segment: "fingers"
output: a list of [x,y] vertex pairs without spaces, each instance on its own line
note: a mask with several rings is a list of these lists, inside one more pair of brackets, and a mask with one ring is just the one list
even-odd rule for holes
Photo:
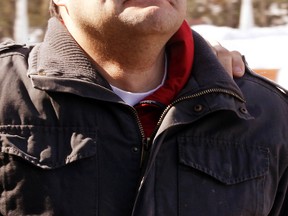
[[210,43],[210,45],[213,51],[217,57],[220,62],[223,66],[227,72],[231,77],[240,77],[244,75],[245,69],[245,65],[242,59],[242,56],[240,52],[236,51],[230,51],[225,48],[222,46],[217,42],[212,42],[214,43]]
[[231,52],[232,58],[232,72],[234,77],[242,77],[244,75],[245,71],[245,66],[241,53],[237,51],[233,51]]
[[231,77],[233,77],[233,71],[232,60],[232,56],[230,52],[226,49],[220,45],[215,45],[214,47],[213,45],[214,52],[216,55],[218,59],[222,65]]

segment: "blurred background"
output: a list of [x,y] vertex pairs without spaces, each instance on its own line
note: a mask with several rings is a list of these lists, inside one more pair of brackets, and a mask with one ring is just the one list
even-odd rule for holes
[[[288,60],[287,56],[288,50],[288,0],[187,0],[187,20],[193,30],[198,32],[209,41],[217,41],[230,50],[239,50],[246,58],[250,67],[258,73],[278,83],[287,89],[288,87]],[[43,40],[43,37],[49,17],[49,0],[0,0],[0,41],[10,38],[20,43],[36,43]]]

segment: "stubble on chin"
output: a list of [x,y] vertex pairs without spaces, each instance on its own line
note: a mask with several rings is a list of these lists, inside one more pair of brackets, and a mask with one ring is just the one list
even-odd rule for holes
[[142,32],[144,34],[150,34],[157,33],[161,34],[165,33],[174,32],[179,28],[182,23],[184,19],[184,15],[182,19],[179,14],[175,13],[170,13],[163,10],[164,11],[162,11],[155,7],[155,8],[152,7],[147,9],[142,13],[131,13],[131,11],[123,11],[125,12],[119,15],[119,19],[122,23],[124,25],[129,29],[136,31]]

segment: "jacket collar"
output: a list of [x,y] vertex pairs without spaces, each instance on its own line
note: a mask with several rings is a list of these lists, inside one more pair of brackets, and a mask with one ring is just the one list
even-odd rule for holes
[[88,56],[84,54],[84,52],[73,38],[68,32],[64,26],[57,18],[53,17],[48,21],[48,27],[43,43],[36,45],[34,49],[33,49],[29,58],[29,66],[30,70],[28,75],[44,75],[47,77],[70,78],[74,79],[78,79],[90,82],[97,83],[108,86],[107,84],[97,71],[95,67],[91,62]]
[[240,97],[244,99],[244,97],[239,87],[226,71],[220,63],[210,47],[207,43],[197,32],[193,31],[194,44],[194,61],[192,71],[192,79],[190,79],[190,83],[183,89],[182,94],[187,94],[187,92],[193,93],[201,91],[207,89],[214,89],[216,88],[221,89],[225,89],[235,93]]
[[[101,96],[93,91],[97,95],[93,95],[88,87],[94,88],[98,87],[110,89],[110,86],[107,82],[99,73],[88,57],[68,32],[61,22],[56,18],[51,18],[48,24],[48,28],[43,42],[35,46],[31,52],[29,58],[29,67],[28,76],[32,79],[33,87],[44,90],[61,91],[73,93],[87,97],[87,91],[91,97],[107,100],[107,96],[112,97],[111,100],[121,101],[119,97],[115,96],[112,91],[106,91],[107,95],[101,92]],[[179,97],[209,88],[219,88],[228,89],[243,97],[241,92],[235,83],[225,71],[204,39],[197,33],[193,31],[194,47],[194,60],[192,74],[192,80],[191,78],[178,96]],[[69,87],[72,83],[74,84]]]

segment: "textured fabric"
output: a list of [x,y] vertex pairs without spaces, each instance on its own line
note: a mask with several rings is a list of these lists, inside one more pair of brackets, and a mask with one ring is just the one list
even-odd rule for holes
[[164,107],[171,103],[186,83],[190,75],[193,63],[194,55],[194,45],[192,33],[191,29],[185,21],[177,32],[169,41],[166,47],[166,51],[168,56],[168,60],[169,66],[168,71],[168,75],[164,85],[151,95],[147,96],[142,102],[135,107],[138,113],[146,135],[148,138],[153,132],[158,122]]
[[164,85],[152,95],[147,97],[145,100],[157,101],[161,103],[166,105],[170,104],[173,99],[177,96],[179,92],[184,86],[187,82],[188,78],[190,75],[193,63],[194,57],[194,44],[193,37],[191,37],[192,33],[191,29],[185,21],[180,28],[167,43],[166,50],[168,61],[169,66],[168,67],[168,76],[166,81]]
[[[224,70],[207,44],[197,33],[193,32],[195,51],[191,75],[185,84],[168,107],[151,100],[150,102],[162,110],[159,124],[150,141],[146,142],[144,132],[135,108],[124,103],[111,89],[109,85],[89,62],[85,55],[56,19],[51,19],[44,42],[33,47],[28,47],[11,43],[0,45],[0,215],[87,216],[93,215],[102,216],[186,216],[191,215],[208,216],[287,216],[288,158],[288,120],[288,103],[287,92],[252,73],[247,69],[244,77],[234,82]],[[58,49],[56,41],[60,41],[62,49]],[[65,49],[65,41],[70,49]],[[72,63],[75,58],[78,63]]]

